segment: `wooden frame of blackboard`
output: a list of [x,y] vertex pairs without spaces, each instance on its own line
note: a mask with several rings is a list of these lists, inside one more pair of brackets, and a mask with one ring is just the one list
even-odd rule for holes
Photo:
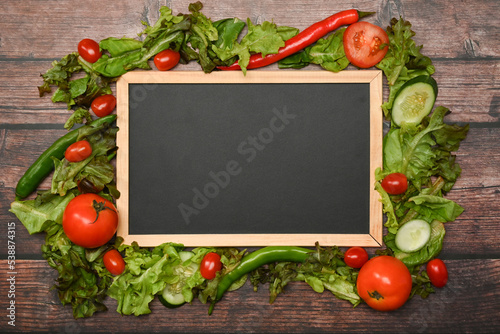
[[[171,71],[167,72],[149,71],[136,71],[125,74],[117,81],[117,125],[120,129],[117,136],[117,144],[119,148],[116,165],[117,171],[117,186],[122,194],[117,201],[117,209],[119,213],[119,223],[117,235],[123,237],[126,244],[130,244],[135,241],[142,247],[153,247],[165,242],[181,243],[188,247],[207,246],[222,247],[286,245],[303,246],[311,246],[318,242],[322,245],[378,247],[382,245],[383,214],[379,194],[374,188],[374,170],[382,165],[382,156],[383,118],[381,109],[382,99],[382,72],[377,70],[345,71],[334,73],[323,71],[297,71],[284,70],[280,71],[248,71],[245,77],[241,72],[215,72],[208,74],[197,71]],[[268,234],[258,232],[241,234],[129,234],[129,157],[129,101],[129,84],[185,84],[187,83],[206,84],[265,84],[298,83],[312,84],[321,83],[362,83],[369,84],[370,133],[369,137],[370,157],[370,187],[365,190],[369,193],[369,234],[338,234],[334,232],[326,234],[309,233],[305,234],[290,233]]]

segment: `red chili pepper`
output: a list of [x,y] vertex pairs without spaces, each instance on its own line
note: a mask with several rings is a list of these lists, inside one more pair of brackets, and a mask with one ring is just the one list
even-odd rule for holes
[[[330,32],[335,30],[341,26],[355,23],[362,17],[372,14],[372,12],[362,12],[352,9],[337,13],[319,22],[315,23],[298,34],[285,42],[285,46],[281,47],[276,54],[268,54],[264,57],[259,53],[251,56],[247,69],[263,67],[278,61],[291,55],[299,51],[312,44]],[[229,66],[219,66],[216,68],[223,70],[237,70],[241,69],[237,61]]]

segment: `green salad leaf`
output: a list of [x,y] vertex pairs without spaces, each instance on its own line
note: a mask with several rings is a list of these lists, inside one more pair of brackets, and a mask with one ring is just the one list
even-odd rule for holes
[[96,190],[101,191],[105,186],[113,181],[114,177],[114,168],[108,160],[107,157],[110,152],[116,150],[116,135],[118,128],[103,124],[102,126],[94,128],[95,127],[85,126],[79,129],[79,133],[78,140],[87,140],[90,144],[92,148],[92,154],[86,159],[79,162],[70,162],[64,158],[61,161],[53,157],[55,168],[51,185],[51,190],[53,194],[59,194],[63,196],[71,189],[76,188],[81,180],[85,179],[93,184]]
[[431,223],[431,235],[429,241],[423,248],[416,252],[410,253],[406,253],[398,249],[395,243],[395,234],[389,233],[384,237],[384,242],[387,247],[391,249],[395,257],[401,260],[406,266],[410,268],[422,265],[438,255],[442,251],[444,237],[446,233],[444,224],[436,220]]
[[390,112],[397,92],[405,82],[417,76],[424,75],[431,75],[436,71],[430,58],[421,54],[422,46],[417,46],[415,42],[412,38],[415,36],[415,32],[411,30],[411,23],[401,18],[399,19],[393,18],[390,25],[387,29],[389,40],[389,47],[386,56],[375,67],[383,70],[390,88],[389,99],[382,106],[386,118],[390,119]]
[[287,27],[279,30],[276,24],[266,21],[259,25],[254,25],[249,18],[247,21],[248,32],[242,39],[240,43],[233,41],[233,46],[231,49],[218,47],[217,45],[212,45],[212,49],[222,61],[226,61],[238,55],[238,63],[244,73],[246,73],[246,68],[249,62],[251,53],[261,53],[264,58],[268,54],[274,54],[278,52],[279,48],[284,46],[285,44],[283,37],[288,38],[295,33],[295,30],[291,31],[291,28]]
[[262,267],[252,271],[250,279],[256,291],[260,284],[269,283],[270,297],[270,303],[273,303],[278,295],[283,292],[288,283],[294,281],[303,281],[310,285],[315,292],[322,293],[325,289],[331,292],[336,297],[350,302],[355,306],[359,304],[361,300],[355,288],[358,271],[350,267],[347,267],[343,261],[343,252],[337,247],[330,247],[322,248],[317,242],[316,247],[316,252],[312,252],[310,257],[303,264],[291,262],[279,262],[270,264],[266,267]]
[[50,198],[50,201],[42,202],[35,200],[30,200],[22,201],[16,200],[11,203],[11,207],[9,211],[15,214],[28,231],[31,234],[43,232],[48,226],[54,222],[61,224],[64,211],[69,201],[75,197],[75,193],[68,193],[67,196],[55,196]]
[[307,66],[312,63],[320,65],[324,69],[334,72],[338,72],[346,68],[350,64],[345,54],[343,43],[343,35],[346,28],[342,28],[329,35],[328,37],[319,39],[316,43],[295,54],[281,60],[278,63],[279,68],[292,68],[299,69]]

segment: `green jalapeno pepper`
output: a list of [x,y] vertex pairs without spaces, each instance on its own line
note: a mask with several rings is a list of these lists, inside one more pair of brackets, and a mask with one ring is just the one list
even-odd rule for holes
[[223,295],[233,283],[246,274],[266,264],[277,262],[304,262],[314,250],[299,247],[289,246],[271,246],[262,248],[243,257],[241,261],[237,267],[222,278],[222,279],[218,285],[215,302],[210,306],[209,314],[210,314],[215,303],[221,299]]
[[[54,168],[54,163],[51,157],[54,157],[58,159],[63,159],[66,148],[77,140],[79,133],[79,129],[75,129],[60,138],[56,141],[44,152],[38,158],[28,169],[18,182],[16,189],[16,199],[21,199],[26,197],[32,193],[43,180]],[[106,123],[111,124],[116,119],[116,115],[108,115],[108,116],[100,118],[90,123],[89,126],[95,127],[99,127]]]

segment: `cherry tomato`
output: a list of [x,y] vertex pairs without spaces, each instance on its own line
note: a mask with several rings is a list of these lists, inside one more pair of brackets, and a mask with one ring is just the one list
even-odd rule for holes
[[344,257],[344,261],[349,267],[356,268],[360,268],[367,262],[369,258],[368,254],[364,248],[360,247],[351,247],[345,252]]
[[84,39],[79,42],[78,47],[78,52],[81,57],[86,61],[90,63],[95,63],[102,55],[99,45],[97,42],[91,39]]
[[408,182],[407,178],[404,174],[400,173],[391,173],[384,178],[381,183],[382,188],[389,194],[393,195],[397,195],[405,193],[408,187]]
[[125,263],[121,255],[116,249],[113,249],[107,252],[106,252],[103,258],[103,261],[106,268],[111,274],[115,275],[119,275],[124,271],[125,267]]
[[154,58],[154,63],[158,70],[162,71],[166,71],[171,69],[177,65],[180,59],[180,53],[170,49],[166,49],[166,50],[159,52]]
[[[368,22],[358,22],[349,26],[344,32],[343,43],[346,56],[349,61],[354,65],[360,68],[369,68],[379,63],[385,56],[388,50],[389,39],[387,33],[381,28]],[[385,44],[388,44],[381,49],[380,47]]]
[[78,162],[87,159],[92,153],[92,148],[89,142],[85,140],[81,140],[76,142],[72,144],[66,149],[65,154],[65,158],[70,162]]
[[432,284],[437,287],[441,288],[445,286],[448,280],[448,273],[447,268],[445,264],[442,260],[438,259],[434,259],[429,261],[426,268],[429,278]]
[[222,268],[221,258],[217,253],[211,252],[212,253],[207,253],[202,260],[200,266],[200,272],[203,277],[210,280],[216,277],[217,272],[221,270]]
[[112,203],[98,195],[89,193],[78,195],[69,202],[64,211],[62,221],[63,229],[68,238],[74,243],[85,248],[94,248],[99,247],[105,244],[112,238],[116,231],[118,223],[118,217],[116,209]]
[[103,117],[108,115],[112,113],[112,112],[115,108],[117,102],[115,97],[111,94],[107,94],[98,97],[93,100],[91,104],[91,108],[95,115],[99,117]]
[[359,296],[371,307],[377,310],[384,311],[389,311],[394,310],[402,306],[408,300],[412,287],[412,280],[410,272],[403,262],[396,258],[384,255],[375,257],[366,262],[360,270],[357,279],[357,288]]

